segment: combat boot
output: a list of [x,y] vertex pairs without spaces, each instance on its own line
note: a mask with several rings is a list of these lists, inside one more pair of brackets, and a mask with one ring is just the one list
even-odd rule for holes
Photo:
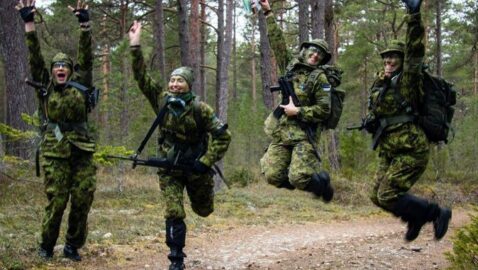
[[73,261],[81,261],[81,257],[78,252],[78,249],[74,247],[69,244],[65,244],[63,251],[64,253],[64,257],[65,257]]
[[294,187],[288,180],[283,182],[278,186],[276,187],[280,188],[284,188],[289,190],[293,190],[295,189],[295,185]]
[[42,259],[46,260],[50,260],[53,256],[53,248],[46,248],[42,246],[44,245],[40,245],[39,249],[38,250],[38,254]]
[[439,213],[438,215],[433,221],[434,232],[435,240],[439,240],[444,237],[447,231],[449,222],[452,216],[452,210],[448,208],[440,207],[439,209]]
[[169,265],[169,270],[181,270],[185,269],[184,261],[184,257],[186,257],[187,256],[183,253],[182,249],[176,248],[171,248],[171,251],[169,255],[168,254],[168,258],[171,262],[170,267]]
[[391,212],[403,220],[407,222],[407,231],[405,235],[405,241],[411,241],[415,240],[418,236],[423,226],[428,222],[430,222],[436,219],[440,213],[438,205],[434,203],[430,203],[426,200],[409,194],[405,194],[397,200]]
[[184,261],[184,257],[187,257],[182,250],[185,245],[186,231],[186,225],[182,219],[166,219],[166,244],[170,249],[170,253],[167,258],[171,261],[170,267],[169,265],[169,270],[181,270],[185,268]]
[[333,197],[334,191],[330,183],[330,177],[327,172],[323,171],[322,171],[318,174],[314,173],[311,178],[311,179],[307,185],[303,190],[307,191],[314,193],[317,197],[322,197],[325,202],[327,203],[331,201]]

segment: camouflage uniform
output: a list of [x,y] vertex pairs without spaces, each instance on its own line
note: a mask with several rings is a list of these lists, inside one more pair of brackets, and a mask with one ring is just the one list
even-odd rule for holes
[[[327,91],[330,87],[326,76],[323,72],[318,75],[312,83],[308,81],[310,74],[319,67],[308,65],[303,57],[293,58],[285,42],[282,32],[273,16],[267,16],[268,37],[279,67],[282,74],[288,73],[292,74],[293,88],[301,104],[297,116],[289,117],[284,114],[277,120],[271,113],[265,121],[265,132],[273,139],[261,161],[262,170],[268,183],[278,187],[286,187],[292,185],[291,189],[296,188],[306,191],[311,181],[311,177],[320,170],[320,165],[313,148],[300,124],[305,124],[315,128],[315,132],[313,140],[318,143],[322,129],[322,123],[330,114],[330,99]],[[330,55],[327,51],[326,59],[321,64],[330,60]]]
[[[159,127],[159,149],[158,154],[160,158],[165,158],[188,164],[197,160],[209,168],[222,158],[228,148],[232,136],[225,125],[219,120],[210,106],[203,102],[196,101],[192,92],[179,95],[164,90],[162,86],[151,79],[147,73],[141,49],[137,46],[133,46],[131,51],[132,55],[134,76],[140,89],[150,102],[157,115],[165,104],[167,99],[173,97],[188,98],[184,110],[177,115],[168,106],[168,111]],[[162,169],[158,170],[162,200],[166,203],[165,213],[166,225],[166,242],[171,249],[169,257],[172,261],[177,259],[182,261],[183,254],[182,249],[185,244],[185,237],[186,227],[184,223],[185,213],[183,203],[183,192],[186,188],[193,211],[202,217],[206,217],[214,211],[214,184],[212,174],[208,173],[199,174],[194,172],[188,172]],[[185,68],[180,68],[172,72],[180,71]],[[191,85],[191,77],[187,83]],[[207,143],[207,149],[203,148]]]
[[[45,216],[42,223],[41,247],[48,251],[52,251],[58,237],[63,213],[70,198],[71,206],[65,243],[76,249],[84,245],[87,235],[87,219],[96,187],[96,168],[92,159],[96,146],[95,141],[87,129],[87,110],[85,97],[83,93],[74,87],[68,86],[55,85],[40,52],[40,45],[35,31],[25,33],[29,52],[29,61],[33,80],[48,86],[48,94],[46,98],[42,97],[38,91],[40,114],[46,122],[42,129],[41,153],[42,159],[41,163],[45,174],[45,190],[48,200],[48,204],[45,209]],[[92,87],[92,71],[93,59],[91,39],[91,32],[88,27],[81,31],[78,56],[78,71],[74,73],[73,63],[69,57],[61,52],[54,57],[51,68],[54,62],[63,61],[67,63],[71,71],[69,80],[73,80],[87,87]]]
[[[391,47],[381,53],[382,57],[388,52],[396,52],[403,55],[403,67],[400,72],[391,78],[385,77],[383,72],[379,73],[371,89],[369,97],[369,113],[367,119],[377,122],[387,120],[390,124],[382,124],[383,131],[378,131],[378,124],[372,131],[378,139],[377,143],[380,160],[379,167],[375,179],[375,183],[370,196],[373,203],[408,222],[408,229],[405,239],[411,241],[417,237],[423,224],[430,221],[434,221],[435,226],[439,217],[443,210],[437,204],[431,203],[407,193],[424,172],[429,158],[429,143],[423,129],[416,124],[413,114],[423,96],[422,71],[422,64],[425,51],[423,42],[424,32],[420,13],[408,14],[405,19],[408,25],[405,44],[393,40]],[[443,235],[436,235],[437,239],[442,238]]]

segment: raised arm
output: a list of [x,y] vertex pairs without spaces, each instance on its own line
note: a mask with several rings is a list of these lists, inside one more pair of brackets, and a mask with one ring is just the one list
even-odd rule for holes
[[92,39],[91,34],[91,30],[89,20],[88,5],[80,0],[78,0],[76,8],[69,6],[68,7],[75,15],[78,19],[81,31],[79,43],[78,54],[78,69],[77,71],[79,74],[78,82],[86,86],[91,87],[93,83],[92,75],[93,65]]
[[159,108],[160,99],[161,94],[163,91],[163,87],[152,79],[146,71],[146,67],[140,45],[141,23],[135,20],[128,33],[130,44],[132,59],[132,66],[134,77],[137,82],[140,89],[149,101],[153,108],[157,114],[161,108]]
[[281,73],[284,74],[286,70],[286,68],[292,57],[291,53],[288,48],[282,31],[276,21],[271,8],[268,0],[261,0],[260,3],[266,17],[268,36],[269,42],[275,56]]
[[19,12],[21,17],[25,24],[26,40],[27,45],[29,52],[29,63],[33,81],[39,82],[43,84],[47,84],[49,79],[49,72],[46,68],[44,59],[41,53],[40,43],[36,34],[34,20],[34,16],[36,12],[35,5],[35,1],[25,0],[19,0],[18,5],[17,3],[16,8]]
[[425,48],[423,40],[424,38],[424,27],[421,20],[420,8],[421,0],[402,0],[407,5],[408,13],[405,19],[407,23],[406,43],[405,46],[403,77],[401,87],[402,94],[411,102],[418,102],[423,95],[422,79],[422,68],[425,52]]

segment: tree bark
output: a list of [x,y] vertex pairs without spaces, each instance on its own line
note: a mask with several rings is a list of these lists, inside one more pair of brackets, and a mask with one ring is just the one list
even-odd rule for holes
[[256,79],[257,79],[256,72],[256,43],[255,39],[256,27],[256,21],[255,18],[252,25],[251,46],[252,53],[251,62],[251,67],[252,93],[253,107],[254,111],[256,109],[257,99],[257,88]]
[[474,95],[477,95],[478,93],[478,50],[475,46],[473,50],[474,52],[474,81],[473,83]]
[[188,17],[186,7],[187,9],[187,0],[178,0],[177,4],[179,31],[178,30],[179,38],[180,51],[181,65],[184,66],[191,66],[190,57],[190,49],[188,25]]
[[325,0],[310,0],[311,10],[311,34],[313,39],[318,39],[316,38],[323,39],[324,37],[324,33],[325,11]]
[[[200,30],[201,26],[201,22],[199,19],[199,0],[191,0],[191,9],[189,18],[190,53],[190,57],[189,62],[194,72],[195,78],[197,77],[200,72],[200,63],[199,65],[200,59],[199,59],[201,40],[201,34]],[[192,87],[193,91],[199,96],[203,98],[200,94],[204,92],[200,88],[201,84],[199,80],[194,80]]]
[[309,0],[297,0],[298,4],[299,14],[298,12],[299,34],[299,44],[301,44],[304,42],[309,40],[309,30],[308,26],[309,18]]
[[273,83],[277,81],[278,78],[276,68],[276,62],[272,52],[270,46],[267,35],[266,19],[261,11],[258,16],[258,20],[260,36],[260,59],[261,63],[260,66],[261,70],[262,86],[262,93],[264,105],[271,110],[274,108],[274,97],[270,91],[270,88]]
[[[207,98],[206,77],[206,72],[205,68],[203,68],[206,64],[206,47],[205,47],[207,36],[206,26],[205,24],[201,24],[200,31],[201,36],[200,51],[200,63],[201,69],[200,67],[199,84],[199,89],[201,92],[199,93],[205,102],[207,102]],[[206,5],[205,0],[200,0],[201,2],[201,13],[200,17],[202,22],[206,22]]]
[[444,0],[437,0],[436,3],[436,26],[435,30],[436,38],[436,56],[435,54],[436,60],[436,73],[438,76],[442,76],[442,36],[441,23],[442,3],[440,3]]
[[[3,58],[4,68],[5,92],[6,105],[5,118],[5,122],[12,127],[21,130],[26,130],[31,128],[21,119],[21,113],[33,114],[36,108],[34,94],[34,90],[28,87],[23,80],[30,75],[27,59],[28,51],[25,43],[24,32],[24,25],[14,7],[18,1],[5,1],[0,1],[0,54]],[[7,142],[5,146],[5,153],[23,158],[28,158],[31,148],[23,142]]]
[[164,41],[165,43],[164,20],[164,16],[163,11],[162,0],[155,0],[154,24],[153,26],[154,30],[155,50],[154,56],[155,54],[153,65],[154,68],[160,71],[161,78],[163,81],[166,79],[165,58],[165,48]]

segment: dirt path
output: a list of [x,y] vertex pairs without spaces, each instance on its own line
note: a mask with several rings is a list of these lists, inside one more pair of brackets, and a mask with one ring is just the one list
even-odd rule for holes
[[[402,240],[406,226],[394,218],[380,217],[336,222],[325,224],[308,224],[265,227],[261,226],[230,228],[198,234],[188,233],[188,245],[185,251],[188,255],[186,262],[187,269],[339,269],[446,269],[447,263],[443,252],[451,250],[452,245],[450,237],[457,228],[463,226],[469,219],[465,211],[455,210],[449,232],[443,240],[438,242],[433,240],[432,225],[426,225],[418,239],[411,243]],[[86,251],[85,260],[74,267],[84,269],[167,269],[168,262],[166,257],[167,251],[161,235],[148,238],[132,246],[110,246],[106,249],[90,246]]]

